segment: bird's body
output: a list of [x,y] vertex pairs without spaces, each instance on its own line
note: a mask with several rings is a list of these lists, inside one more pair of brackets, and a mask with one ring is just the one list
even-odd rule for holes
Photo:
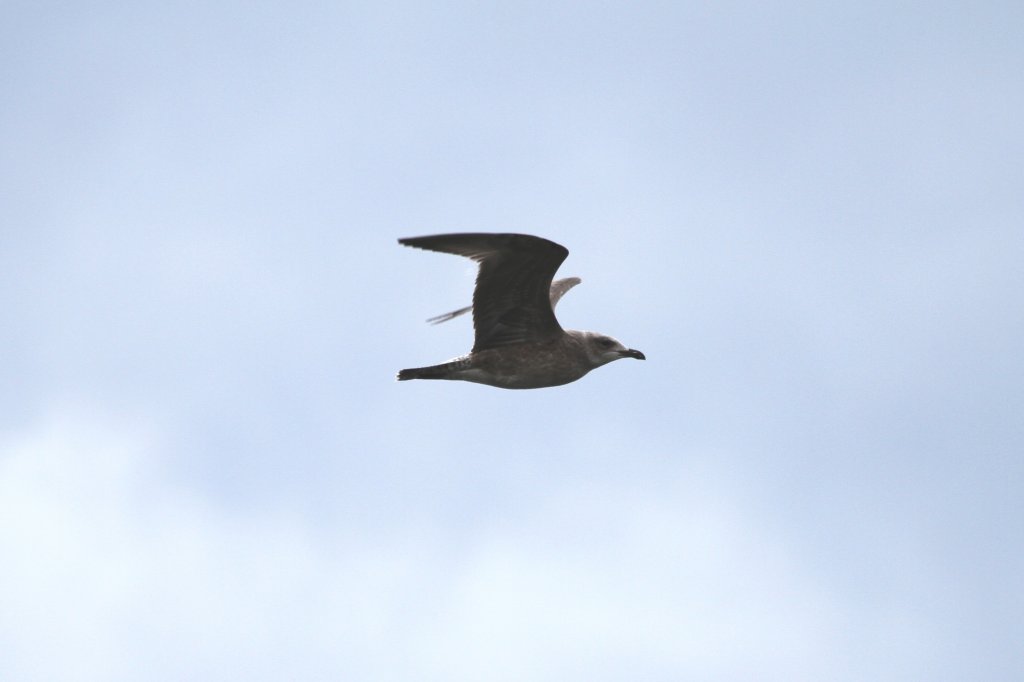
[[567,330],[564,337],[544,341],[525,343],[501,349],[489,349],[474,352],[435,366],[402,370],[398,376],[399,380],[418,379],[438,379],[461,380],[504,388],[517,389],[550,387],[570,383],[582,377],[596,366],[588,357],[584,340],[579,337],[587,333],[574,330]]
[[[554,315],[554,306],[563,294],[579,282],[578,277],[552,281],[554,273],[569,253],[563,246],[539,237],[517,234],[462,233],[402,239],[399,243],[424,249],[466,256],[480,263],[472,305],[475,333],[474,347],[469,354],[438,365],[400,370],[398,380],[437,379],[460,380],[513,389],[539,388],[562,385],[577,380],[595,368],[623,357],[645,359],[643,353],[626,347],[611,337],[591,332],[562,329]],[[430,320],[436,322],[448,320],[470,310],[464,308]]]

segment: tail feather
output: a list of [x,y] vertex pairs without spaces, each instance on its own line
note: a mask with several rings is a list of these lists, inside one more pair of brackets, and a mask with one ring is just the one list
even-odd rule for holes
[[417,379],[451,379],[454,371],[465,368],[468,363],[463,359],[452,361],[436,365],[416,368],[409,368],[400,370],[397,375],[397,381],[403,381]]

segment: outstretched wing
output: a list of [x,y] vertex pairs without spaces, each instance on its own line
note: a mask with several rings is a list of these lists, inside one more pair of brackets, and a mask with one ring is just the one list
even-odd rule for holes
[[[568,290],[581,283],[581,279],[577,277],[569,277],[556,280],[552,282],[550,290],[550,302],[553,310],[560,299]],[[471,305],[444,314],[426,319],[428,323],[436,325],[448,321],[471,311],[473,307]]]
[[[408,246],[469,257],[479,263],[472,308],[475,333],[473,352],[520,343],[549,339],[563,332],[554,315],[552,301],[552,278],[569,252],[563,246],[539,237],[520,234],[456,233],[400,239],[400,243]],[[449,320],[463,311],[441,317]],[[559,297],[573,285],[559,292]]]

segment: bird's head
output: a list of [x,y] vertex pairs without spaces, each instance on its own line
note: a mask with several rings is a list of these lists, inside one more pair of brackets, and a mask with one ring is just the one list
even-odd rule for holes
[[595,367],[623,358],[632,358],[645,361],[645,356],[641,351],[628,348],[612,337],[603,334],[592,332],[579,332],[580,337],[589,358]]

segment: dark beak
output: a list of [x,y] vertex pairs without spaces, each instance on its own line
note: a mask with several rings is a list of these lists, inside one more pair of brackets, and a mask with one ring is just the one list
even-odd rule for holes
[[628,349],[623,351],[619,351],[620,357],[629,357],[640,360],[646,360],[645,355],[641,351],[633,349]]

